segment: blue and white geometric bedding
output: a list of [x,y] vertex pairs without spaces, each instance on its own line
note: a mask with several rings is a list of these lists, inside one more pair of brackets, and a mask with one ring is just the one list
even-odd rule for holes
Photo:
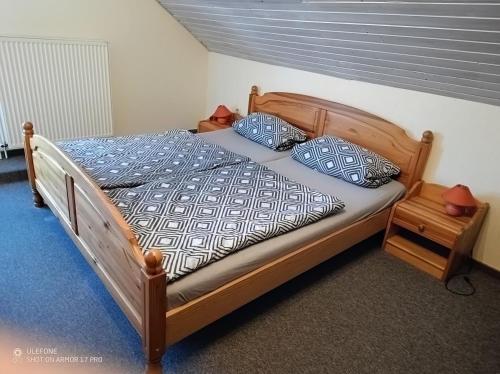
[[151,182],[135,188],[113,189],[106,192],[113,202],[118,207],[138,238],[139,243],[144,250],[159,248],[163,254],[163,266],[170,282],[229,254],[256,243],[301,227],[336,213],[344,208],[344,203],[334,196],[324,194],[287,178],[257,163],[251,161],[198,172],[173,176],[160,181]]
[[67,141],[60,141],[55,143],[88,173],[99,186],[104,189],[110,189],[124,187],[133,187],[176,174],[215,168],[221,166],[248,161],[249,158],[229,151],[220,146],[206,142],[200,137],[185,130],[174,129],[163,133],[137,135],[117,137],[104,137],[80,139]]

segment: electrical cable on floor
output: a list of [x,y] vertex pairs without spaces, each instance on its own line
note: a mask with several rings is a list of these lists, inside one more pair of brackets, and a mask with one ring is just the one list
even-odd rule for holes
[[[469,261],[469,266],[467,271],[463,273],[457,274],[450,277],[445,283],[445,288],[450,292],[456,295],[465,296],[472,296],[476,291],[476,289],[472,283],[472,282],[469,277],[469,275],[471,272],[473,266],[473,262],[470,258]],[[457,278],[458,277],[463,277],[463,279],[468,285],[471,291],[467,292],[462,292],[451,289],[449,286],[450,281]]]

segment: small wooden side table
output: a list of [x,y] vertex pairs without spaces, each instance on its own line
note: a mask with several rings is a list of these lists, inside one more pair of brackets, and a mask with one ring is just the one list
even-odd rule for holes
[[489,207],[488,203],[477,201],[477,208],[471,216],[453,217],[446,214],[444,207],[445,203],[441,196],[447,187],[435,184],[431,184],[421,181],[416,183],[405,198],[393,206],[385,235],[383,247],[386,251],[443,281],[447,280],[470,256]]

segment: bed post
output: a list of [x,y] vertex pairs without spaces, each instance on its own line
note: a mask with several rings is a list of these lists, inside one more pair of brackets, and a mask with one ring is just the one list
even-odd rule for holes
[[146,373],[151,374],[162,373],[161,360],[165,351],[166,339],[166,311],[167,307],[166,298],[166,287],[167,281],[166,274],[162,266],[162,253],[156,249],[148,251],[144,257],[146,266],[142,270],[143,292],[144,296],[143,331],[143,343],[146,361]]
[[31,188],[33,195],[34,206],[39,208],[44,206],[43,198],[39,193],[36,188],[35,174],[34,167],[31,145],[31,138],[34,136],[33,125],[31,122],[24,122],[23,125],[24,145],[24,149],[27,168],[28,177]]
[[257,95],[258,97],[258,87],[255,85],[253,85],[251,89],[251,91],[249,95],[248,112],[248,114],[251,114],[254,110],[254,100]]
[[420,143],[420,149],[417,161],[414,172],[412,173],[408,188],[410,188],[417,182],[422,179],[425,167],[430,154],[434,137],[433,132],[428,130],[423,132]]

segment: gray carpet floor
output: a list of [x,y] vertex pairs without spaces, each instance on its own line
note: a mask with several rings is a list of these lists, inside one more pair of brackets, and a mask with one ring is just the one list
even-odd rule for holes
[[[479,269],[473,269],[470,277],[477,290],[476,294],[469,297],[457,296],[447,291],[442,283],[394,258],[376,247],[381,242],[379,237],[368,241],[327,262],[177,344],[175,357],[170,356],[166,363],[168,372],[179,373],[403,373],[500,373],[500,281]],[[464,291],[467,285],[458,277],[449,286]]]

